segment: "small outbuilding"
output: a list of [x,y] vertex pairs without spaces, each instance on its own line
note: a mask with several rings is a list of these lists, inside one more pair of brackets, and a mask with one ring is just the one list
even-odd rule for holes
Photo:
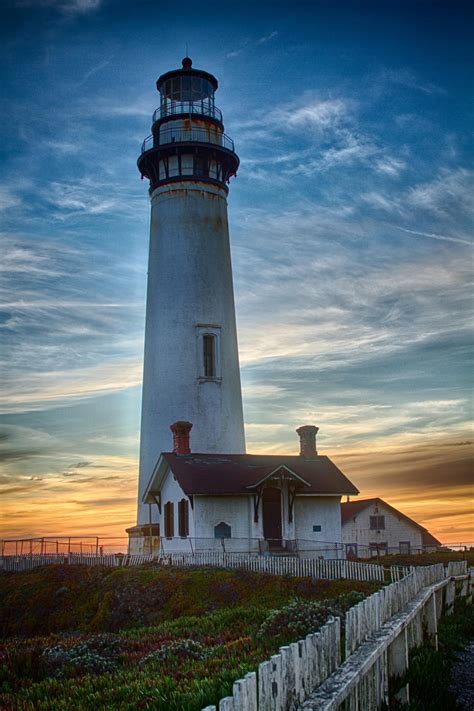
[[342,537],[347,557],[368,557],[390,553],[408,554],[412,553],[431,552],[436,550],[443,545],[422,526],[380,498],[371,498],[341,503]]

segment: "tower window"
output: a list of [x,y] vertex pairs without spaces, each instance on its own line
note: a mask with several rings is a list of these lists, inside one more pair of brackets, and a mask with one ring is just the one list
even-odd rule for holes
[[194,175],[198,177],[209,177],[209,164],[207,159],[197,156],[196,156],[194,160]]
[[197,324],[196,328],[197,344],[197,350],[198,378],[203,381],[220,381],[221,377],[221,327],[215,324]]
[[216,338],[214,335],[206,334],[203,337],[203,351],[204,373],[204,377],[215,377],[216,373],[215,352],[215,344]]

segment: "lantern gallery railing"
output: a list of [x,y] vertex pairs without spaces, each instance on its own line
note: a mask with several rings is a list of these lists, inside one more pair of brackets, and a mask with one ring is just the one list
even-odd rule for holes
[[141,151],[144,152],[158,146],[175,143],[190,142],[213,144],[234,152],[234,143],[232,139],[225,134],[205,129],[177,129],[173,128],[160,131],[158,135],[150,135],[143,142]]
[[173,115],[197,114],[215,119],[222,123],[222,111],[207,101],[168,101],[156,109],[153,115],[153,121],[154,123],[162,118]]

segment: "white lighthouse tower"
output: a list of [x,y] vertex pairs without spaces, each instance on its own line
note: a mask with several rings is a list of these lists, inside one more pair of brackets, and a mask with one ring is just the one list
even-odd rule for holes
[[245,453],[245,445],[227,211],[228,181],[236,173],[239,163],[232,140],[225,134],[221,111],[213,104],[218,82],[210,73],[192,68],[192,59],[184,58],[181,68],[163,74],[157,81],[161,104],[153,115],[152,134],[144,141],[138,167],[141,175],[150,181],[151,218],[143,384],[138,509],[138,523],[133,536],[148,535],[151,507],[142,502],[142,496],[161,452],[171,450],[170,425],[178,420],[192,422],[192,450],[203,453]]

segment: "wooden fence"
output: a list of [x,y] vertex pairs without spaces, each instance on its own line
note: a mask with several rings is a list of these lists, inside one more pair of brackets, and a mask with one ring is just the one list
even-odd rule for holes
[[[341,664],[341,650],[342,638],[339,618],[332,618],[317,632],[288,646],[280,648],[279,653],[261,664],[257,672],[250,673],[234,683],[231,697],[222,698],[218,706],[208,706],[203,711],[310,711],[335,711],[345,703],[348,711],[375,711],[388,702],[389,682],[406,671],[409,650],[422,643],[425,632],[436,645],[437,622],[443,610],[448,614],[452,611],[456,593],[472,601],[472,575],[468,574],[466,561],[450,563],[445,569],[442,564],[411,569],[408,575],[367,598],[347,612],[345,619],[345,661]],[[408,690],[406,686],[396,695],[402,703],[408,701]]]
[[208,551],[210,552],[184,553],[173,553],[156,557],[149,555],[125,555],[117,554],[105,556],[96,556],[91,554],[45,555],[4,556],[0,560],[0,569],[11,571],[21,571],[44,565],[57,564],[75,564],[121,566],[133,566],[145,564],[170,565],[183,567],[206,566],[236,569],[242,568],[250,571],[278,575],[304,576],[322,579],[349,579],[361,581],[384,581],[384,569],[381,565],[342,560],[320,560],[312,558],[307,559],[290,556],[255,555]]
[[363,581],[384,581],[384,569],[381,565],[356,562],[345,560],[329,560],[309,558],[300,558],[293,556],[267,555],[252,555],[235,553],[213,552],[197,552],[193,554],[185,553],[174,553],[161,557],[162,562],[178,566],[209,566],[235,569],[242,568],[255,572],[279,575],[286,575],[308,577],[323,579],[349,579]]

